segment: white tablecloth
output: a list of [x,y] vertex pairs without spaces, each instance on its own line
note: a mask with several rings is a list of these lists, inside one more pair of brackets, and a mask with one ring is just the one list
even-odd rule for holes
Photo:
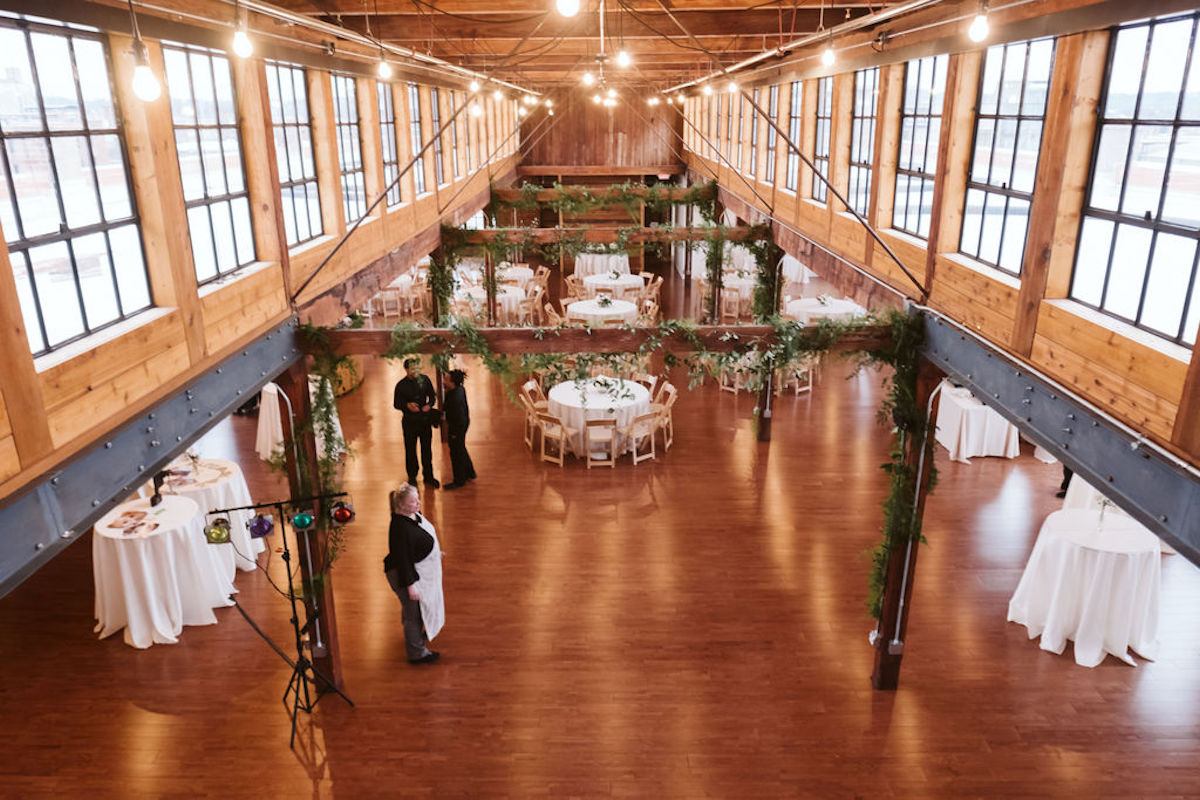
[[827,298],[824,304],[816,297],[806,297],[790,301],[785,308],[786,315],[795,319],[803,325],[807,325],[821,318],[826,318],[838,321],[848,321],[856,317],[865,316],[866,310],[851,300],[838,298]]
[[1019,433],[1016,427],[978,400],[966,388],[957,388],[943,380],[937,420],[936,441],[947,449],[952,460],[968,463],[971,456],[1000,456],[1013,459],[1020,454]]
[[757,284],[757,279],[752,275],[740,275],[733,273],[722,275],[722,292],[733,292],[738,295],[740,304],[744,307],[748,306],[752,300],[754,288]]
[[600,291],[610,293],[616,299],[635,297],[643,289],[645,284],[642,278],[638,275],[627,273],[619,273],[615,279],[611,273],[598,273],[585,276],[582,283],[593,293]]
[[604,320],[620,318],[624,323],[631,324],[637,320],[637,307],[634,303],[623,300],[612,300],[610,305],[606,307],[599,306],[599,300],[585,300],[568,304],[567,311],[568,320],[572,317],[582,317],[590,324],[599,326]]
[[412,274],[405,273],[400,275],[388,284],[388,288],[396,289],[403,293],[411,289],[413,282]]
[[[188,497],[197,503],[201,515],[208,521],[214,518],[208,513],[214,510],[253,504],[244,476],[238,465],[231,461],[219,459],[200,459],[196,473],[192,471],[189,459],[179,459],[171,465],[169,477],[162,490]],[[231,544],[213,546],[212,550],[221,560],[232,583],[235,568],[250,572],[256,568],[255,557],[267,548],[262,538],[250,538],[246,525],[254,516],[251,511],[238,511],[227,515],[231,524]]]
[[148,499],[139,499],[117,507],[96,523],[93,538],[96,631],[102,639],[125,627],[124,641],[131,646],[144,649],[156,643],[175,643],[184,625],[216,624],[212,608],[230,605],[231,586],[212,550],[220,546],[207,544],[203,534],[203,522],[195,502],[185,497],[166,494],[158,506],[151,506]]
[[1127,649],[1131,648],[1145,658],[1154,659],[1158,648],[1157,634],[1161,567],[1158,539],[1127,516],[1106,513],[1101,524],[1100,512],[1074,509],[1052,512],[1044,522],[1027,565],[1009,605],[1008,620],[1025,625],[1031,638],[1041,635],[1040,649],[1061,654],[1068,638],[1075,643],[1075,663],[1092,668],[1102,662],[1107,652],[1134,666]]
[[[583,382],[567,381],[552,387],[547,396],[549,413],[562,419],[565,425],[576,430],[572,443],[577,453],[583,453],[585,420],[608,419],[617,419],[618,434],[638,416],[650,412],[650,394],[648,389],[632,381],[603,378],[594,378]],[[618,447],[623,450],[624,445],[619,440]]]
[[497,267],[496,272],[497,280],[504,283],[511,283],[524,290],[532,280],[535,272],[528,266],[512,265],[505,267]]
[[[1085,509],[1098,512],[1107,501],[1106,514],[1118,514],[1129,516],[1124,510],[1114,504],[1107,497],[1077,474],[1073,474],[1069,483],[1062,507],[1063,510],[1076,509]],[[1173,555],[1178,553],[1164,541],[1160,540],[1160,546],[1161,552]],[[1147,529],[1149,534],[1157,536]]]
[[582,278],[588,275],[609,273],[615,270],[621,273],[630,273],[628,254],[623,253],[615,254],[589,253],[581,253],[575,257],[575,270],[574,274]]
[[[256,435],[256,450],[261,460],[269,460],[274,452],[283,444],[283,433],[280,412],[280,388],[275,383],[267,383],[260,394],[259,413]],[[339,438],[343,436],[335,399],[333,422]],[[319,457],[323,455],[324,445],[322,438],[318,436],[316,442]],[[310,398],[315,398],[316,392],[314,382],[310,380]]]
[[815,274],[791,255],[784,255],[782,262],[782,274],[787,282],[796,283],[807,283]]
[[[515,286],[507,285],[499,285],[496,292],[497,312],[501,319],[516,317],[520,311],[520,302],[525,296],[524,292]],[[460,290],[460,294],[471,301],[472,305],[480,309],[479,316],[483,318],[486,314],[487,295],[484,286],[474,286]]]

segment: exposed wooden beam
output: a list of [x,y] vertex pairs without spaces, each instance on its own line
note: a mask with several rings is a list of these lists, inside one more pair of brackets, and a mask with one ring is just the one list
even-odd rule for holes
[[[673,200],[678,200],[687,196],[695,188],[672,186],[655,190],[660,197]],[[492,192],[493,198],[503,201],[514,202],[524,199],[523,191],[516,189],[497,189]],[[548,189],[542,189],[535,194],[538,202],[549,202],[563,195],[571,196],[577,193],[570,190]],[[650,193],[650,187],[632,187],[628,191],[622,189],[621,194],[644,197]],[[615,192],[603,191],[593,192],[596,198],[601,201],[611,199]]]
[[[619,328],[594,329],[579,327],[550,329],[510,328],[478,328],[479,333],[493,352],[511,354],[556,353],[610,353],[633,352],[649,339],[658,335],[658,328],[629,329]],[[695,329],[705,348],[713,352],[730,352],[751,342],[768,343],[774,340],[775,330],[772,326],[700,326]],[[329,332],[329,345],[340,355],[379,355],[387,351],[391,343],[391,329],[338,329]],[[886,346],[891,340],[891,327],[884,325],[863,327],[849,332],[840,338],[832,348],[834,352],[873,350]],[[421,353],[466,352],[466,346],[452,329],[425,329],[425,339],[414,351]],[[685,338],[676,334],[663,339],[663,349],[675,353],[694,352],[695,346]]]
[[532,176],[616,176],[660,174],[681,175],[687,170],[683,164],[660,164],[658,165],[635,165],[631,166],[609,165],[519,165],[516,170],[517,177]]
[[[580,229],[546,228],[509,228],[464,231],[463,241],[469,244],[480,244],[498,241],[510,243],[527,242],[531,241],[540,244],[560,242],[569,237],[576,231],[583,231],[585,242],[594,243],[616,243],[623,228],[588,227]],[[701,241],[707,238],[709,229],[694,227],[690,228],[643,228],[626,236],[624,240],[632,243],[659,242]],[[726,229],[725,238],[729,241],[744,241],[752,234],[749,227],[731,227]]]

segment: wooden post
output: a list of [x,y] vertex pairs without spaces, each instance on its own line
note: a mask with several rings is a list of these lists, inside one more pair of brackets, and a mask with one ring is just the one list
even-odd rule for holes
[[[917,540],[899,544],[889,554],[880,620],[874,637],[875,657],[871,681],[874,688],[880,690],[893,690],[897,688],[908,620],[911,614],[911,599],[919,545]],[[937,416],[937,404],[936,399],[929,413],[924,442],[909,440],[905,450],[905,464],[915,468],[920,466],[914,515],[918,521],[922,518],[933,466],[934,422]],[[943,376],[939,369],[922,357],[919,369],[915,394],[917,409],[925,409],[934,390]]]
[[[312,596],[304,598],[307,617],[316,621],[307,631],[310,650],[309,656],[316,670],[338,688],[342,687],[340,656],[331,579],[327,571],[328,531],[320,524],[315,531],[295,534],[298,566],[302,586],[312,586],[313,576],[325,573],[325,579],[320,582]],[[301,475],[295,451],[285,452],[290,490],[293,496],[319,495],[325,491],[316,473],[317,457],[316,441],[311,428],[297,432],[291,423],[312,418],[306,359],[297,362],[276,380],[287,397],[294,420],[286,403],[281,402],[280,412],[285,441],[293,441],[309,466],[309,476]],[[313,509],[320,519],[327,513],[327,508],[318,505]],[[316,689],[323,694],[329,689],[319,680]],[[299,620],[303,627],[307,620]],[[280,523],[286,529],[286,521]],[[280,535],[288,535],[285,529]]]

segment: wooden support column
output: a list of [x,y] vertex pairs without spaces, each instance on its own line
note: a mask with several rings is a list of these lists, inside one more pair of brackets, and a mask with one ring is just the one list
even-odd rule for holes
[[1186,375],[1170,442],[1195,458],[1200,458],[1200,359],[1193,354]]
[[[293,441],[309,466],[309,475],[301,474],[294,450],[285,452],[290,492],[295,497],[318,495],[325,491],[316,475],[317,454],[316,440],[310,428],[299,433],[291,423],[312,418],[307,369],[307,359],[301,359],[276,379],[291,405],[280,398],[280,412],[285,442]],[[306,631],[310,649],[309,656],[317,671],[340,689],[342,680],[331,575],[327,574],[313,595],[304,599],[307,617],[317,621]],[[293,556],[298,562],[292,568],[299,568],[301,586],[312,586],[312,577],[326,571],[328,534],[323,525],[308,533],[298,533],[288,530],[287,521],[281,520],[281,535],[293,534],[297,545]],[[327,507],[315,505],[313,511],[321,518],[327,518]],[[318,679],[317,689],[322,695],[329,689]],[[307,620],[299,620],[302,627]]]
[[[911,541],[899,544],[889,553],[880,620],[874,637],[875,657],[871,681],[874,688],[880,690],[893,690],[897,688],[907,625],[911,612],[911,599],[920,542]],[[936,399],[929,413],[924,442],[909,440],[905,447],[905,464],[915,469],[920,468],[916,490],[915,516],[919,524],[922,517],[933,467],[934,421],[937,417],[937,404]],[[924,413],[934,390],[943,377],[942,371],[922,357],[919,369],[915,394],[917,407]]]
[[[375,81],[363,78],[356,78],[356,97],[359,122],[362,162],[364,169],[364,184],[368,204],[382,193],[385,187],[382,154],[381,133],[377,105],[377,93]],[[385,201],[381,206],[377,206],[373,214],[382,218],[387,205]]]
[[[903,96],[904,64],[880,66],[880,86],[876,109],[876,124],[873,156],[874,172],[871,181],[868,221],[879,230],[892,227],[900,131],[900,121]],[[871,268],[877,248],[871,237],[864,237],[866,250],[865,255],[865,265]]]
[[[46,410],[39,380],[30,346],[7,247],[0,245],[0,393],[3,397],[3,408],[0,412],[0,417],[11,429],[19,463],[23,468],[52,452],[53,447]],[[2,235],[0,229],[0,241],[7,241]]]
[[[829,152],[829,182],[844,195],[848,192],[850,155],[855,73],[849,72],[833,76]],[[832,218],[838,213],[846,211],[845,207],[832,192],[828,192],[826,199],[829,216],[828,230],[832,230]]]
[[315,164],[324,234],[336,238],[344,234],[347,228],[341,193],[341,178],[338,159],[331,79],[329,73],[313,69],[305,69],[308,90]]

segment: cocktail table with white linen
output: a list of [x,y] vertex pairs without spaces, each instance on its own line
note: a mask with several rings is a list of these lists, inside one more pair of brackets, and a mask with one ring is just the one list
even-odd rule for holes
[[636,321],[638,312],[636,304],[623,300],[613,300],[607,305],[602,305],[599,299],[580,301],[569,304],[566,309],[568,320],[572,318],[580,318],[592,325],[598,325],[607,320],[620,319],[622,323],[631,324]]
[[525,289],[534,276],[534,271],[527,266],[514,264],[506,265],[502,264],[496,266],[496,277],[499,282],[513,284],[523,290]]
[[[560,418],[567,427],[577,431],[572,438],[572,445],[576,453],[583,453],[585,421],[589,420],[616,419],[619,435],[636,417],[650,412],[650,391],[636,382],[609,378],[593,378],[582,382],[566,381],[551,388],[547,395],[549,413]],[[619,439],[618,452],[625,449],[625,444]]]
[[802,324],[807,325],[818,319],[826,318],[838,321],[847,321],[866,315],[866,309],[848,299],[838,298],[812,297],[806,297],[790,301],[785,308],[785,313]]
[[144,649],[156,643],[175,643],[184,625],[215,625],[214,607],[231,605],[228,580],[215,564],[204,536],[202,517],[195,502],[185,497],[165,494],[157,507],[144,498],[120,505],[95,523],[93,541],[96,631],[102,639],[125,627],[125,644]]
[[640,275],[625,273],[610,273],[587,274],[583,279],[584,286],[593,293],[600,291],[610,293],[616,299],[636,297],[637,293],[643,289],[645,284]]
[[[508,285],[498,285],[496,293],[496,298],[498,315],[501,320],[519,316],[521,300],[526,296],[517,286]],[[459,291],[462,296],[470,300],[473,306],[480,309],[480,316],[485,316],[487,297],[486,289],[481,286],[472,286]]]
[[622,253],[611,254],[601,253],[581,253],[575,257],[575,265],[574,274],[580,278],[593,274],[600,274],[613,272],[630,273],[628,254]]
[[1133,666],[1129,648],[1148,659],[1154,659],[1158,648],[1157,635],[1161,562],[1158,539],[1128,516],[1081,509],[1055,511],[1045,519],[1028,562],[1009,605],[1008,620],[1025,625],[1031,638],[1041,635],[1040,648],[1061,655],[1068,639],[1074,641],[1075,663],[1092,668],[1102,662],[1107,652]]
[[996,456],[1015,459],[1020,453],[1019,430],[993,410],[974,397],[968,389],[954,386],[943,380],[937,420],[936,441],[948,450],[951,460],[969,463],[968,458],[976,456]]
[[[191,498],[199,507],[199,513],[203,516],[214,510],[253,504],[248,487],[240,467],[234,462],[221,459],[199,459],[194,471],[189,459],[176,459],[171,466],[164,490]],[[236,511],[227,515],[231,525],[230,544],[213,546],[211,550],[227,570],[231,581],[234,577],[234,568],[252,572],[256,567],[255,557],[266,549],[263,539],[250,537],[246,526],[254,515],[249,511]]]

